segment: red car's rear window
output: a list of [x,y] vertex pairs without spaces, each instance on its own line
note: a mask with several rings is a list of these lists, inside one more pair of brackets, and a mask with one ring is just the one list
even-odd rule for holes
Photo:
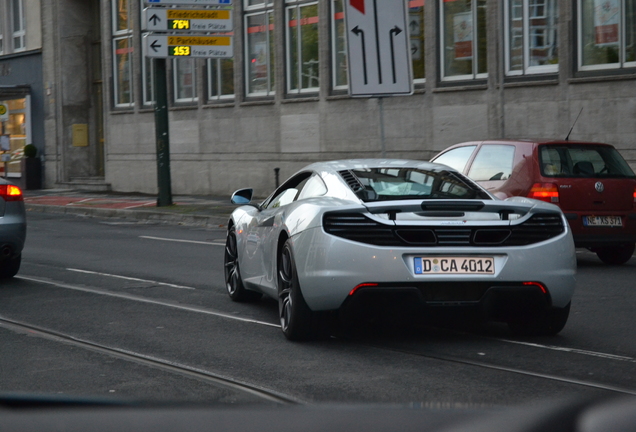
[[539,146],[539,158],[542,175],[546,177],[571,177],[594,178],[636,178],[633,171],[617,150],[610,146],[597,145],[563,144]]

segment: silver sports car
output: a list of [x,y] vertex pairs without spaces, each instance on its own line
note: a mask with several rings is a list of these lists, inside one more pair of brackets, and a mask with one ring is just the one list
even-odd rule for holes
[[539,335],[556,334],[566,325],[575,284],[576,260],[573,240],[568,224],[559,208],[552,204],[520,197],[499,200],[462,174],[444,165],[408,160],[363,159],[314,163],[296,173],[259,204],[251,204],[253,189],[240,189],[232,195],[232,203],[242,205],[235,209],[229,219],[225,255],[225,278],[229,295],[233,301],[257,300],[264,294],[278,300],[282,331],[289,340],[301,340],[315,337],[323,331],[327,317],[402,306],[421,313],[457,310],[476,311],[486,320],[505,322],[516,333]]

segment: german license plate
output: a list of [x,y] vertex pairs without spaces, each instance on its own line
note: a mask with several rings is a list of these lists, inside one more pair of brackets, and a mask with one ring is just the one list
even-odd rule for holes
[[583,216],[583,222],[585,226],[600,227],[621,227],[623,226],[622,222],[622,218],[619,216]]
[[414,270],[415,274],[495,274],[495,263],[493,257],[416,257],[414,260]]

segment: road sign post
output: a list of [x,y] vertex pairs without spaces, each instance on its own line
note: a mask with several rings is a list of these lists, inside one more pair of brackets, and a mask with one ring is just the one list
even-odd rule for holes
[[[185,57],[214,58],[233,58],[233,39],[231,35],[217,34],[203,36],[148,33],[143,35],[142,47],[145,57],[154,58],[155,121],[158,183],[157,207],[172,205],[170,165],[168,102],[166,76],[166,59]],[[141,28],[145,31],[168,31],[177,33],[181,31],[214,33],[232,31],[232,10],[227,8],[205,9],[201,10],[168,8],[164,7],[154,8],[144,8]],[[145,4],[162,6],[185,5],[210,6],[231,6],[233,0],[145,0]]]
[[158,193],[157,206],[159,207],[172,205],[169,139],[169,128],[168,107],[166,77],[166,59],[162,58],[160,59],[155,59],[154,78],[155,102],[155,118],[156,140],[157,163],[158,185]]
[[349,84],[349,92],[351,96],[384,96],[409,95],[413,93],[412,67],[410,53],[410,43],[408,33],[408,14],[407,5],[404,0],[346,0],[346,13]]

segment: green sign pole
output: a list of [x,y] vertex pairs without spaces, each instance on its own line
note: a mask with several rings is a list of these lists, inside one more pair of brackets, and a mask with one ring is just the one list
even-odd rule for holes
[[155,111],[156,145],[157,159],[158,187],[158,193],[157,206],[159,207],[172,205],[171,179],[170,168],[169,131],[168,106],[168,102],[166,72],[166,58],[155,59],[154,77]]

